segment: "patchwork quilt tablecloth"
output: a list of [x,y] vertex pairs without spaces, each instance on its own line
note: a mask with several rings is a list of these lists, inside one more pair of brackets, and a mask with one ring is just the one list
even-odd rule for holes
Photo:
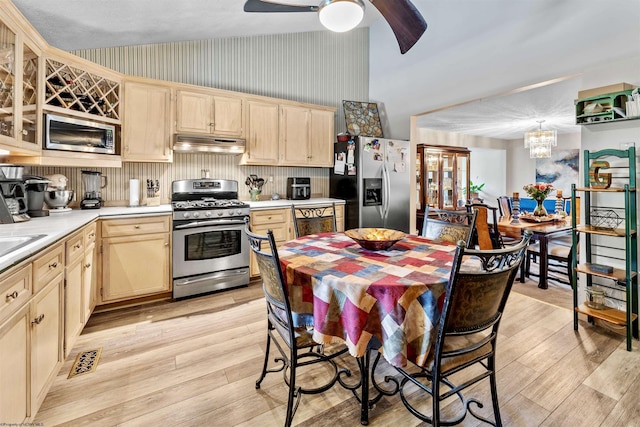
[[278,250],[288,288],[293,312],[300,314],[313,314],[314,340],[320,343],[345,341],[351,354],[356,357],[363,356],[373,335],[382,342],[384,357],[394,366],[405,366],[407,359],[421,365],[427,360],[439,320],[456,247],[452,244],[434,243],[421,237],[409,235],[386,251],[370,251],[362,248],[343,233],[326,233],[301,237],[283,244]]

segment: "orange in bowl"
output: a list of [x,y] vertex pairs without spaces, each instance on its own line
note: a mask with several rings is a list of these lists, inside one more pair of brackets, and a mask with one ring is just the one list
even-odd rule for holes
[[383,228],[359,228],[345,231],[345,234],[356,242],[362,247],[369,250],[385,250],[391,247],[406,236],[404,232]]

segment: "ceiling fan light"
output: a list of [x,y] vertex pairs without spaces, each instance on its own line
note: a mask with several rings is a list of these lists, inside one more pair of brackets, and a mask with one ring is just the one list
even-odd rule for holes
[[362,0],[322,0],[318,10],[319,18],[322,25],[328,29],[335,32],[345,32],[354,28],[362,21],[364,14],[364,4]]

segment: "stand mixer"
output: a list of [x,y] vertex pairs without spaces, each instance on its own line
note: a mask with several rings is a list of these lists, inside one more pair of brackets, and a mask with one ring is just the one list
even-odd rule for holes
[[81,209],[98,209],[103,205],[103,201],[101,197],[101,189],[106,187],[107,183],[107,177],[102,175],[100,172],[95,171],[81,170],[84,189],[85,190],[83,199],[81,202]]

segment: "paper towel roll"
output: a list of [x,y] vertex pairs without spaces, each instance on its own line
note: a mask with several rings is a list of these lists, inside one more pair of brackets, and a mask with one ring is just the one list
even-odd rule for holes
[[130,179],[130,187],[129,202],[129,206],[139,206],[140,182],[138,179]]

